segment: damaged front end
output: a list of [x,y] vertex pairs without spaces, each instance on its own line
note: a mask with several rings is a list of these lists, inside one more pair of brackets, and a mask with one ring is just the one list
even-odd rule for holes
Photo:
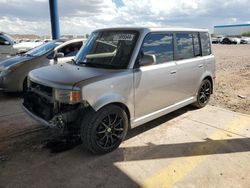
[[[63,95],[59,96],[55,89],[51,87],[46,86],[30,81],[29,82],[28,90],[27,90],[24,95],[23,107],[24,111],[32,117],[32,118],[46,126],[56,128],[68,128],[69,125],[74,126],[77,128],[78,126],[76,123],[84,109],[86,109],[88,105],[84,103],[82,103],[75,101],[66,103],[67,96],[64,91]],[[73,98],[70,94],[69,99],[79,100],[74,94]],[[58,100],[58,98],[63,99],[63,101]]]

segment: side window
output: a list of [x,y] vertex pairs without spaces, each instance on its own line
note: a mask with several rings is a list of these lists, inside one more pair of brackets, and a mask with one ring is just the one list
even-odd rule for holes
[[76,42],[78,43],[73,43],[65,46],[58,50],[58,52],[60,52],[64,53],[64,57],[68,57],[75,56],[81,47],[83,43],[81,42]]
[[156,63],[158,64],[166,62],[173,61],[174,57],[173,46],[173,35],[171,34],[158,34],[155,33],[147,35],[144,41],[142,49],[144,54],[148,54],[155,55],[156,57]]
[[177,33],[175,34],[176,38],[176,42],[177,46],[176,45],[177,51],[177,55],[178,59],[186,59],[193,58],[194,56],[194,55],[193,38],[191,33]]
[[193,33],[193,37],[194,51],[194,56],[197,57],[197,56],[201,56],[201,50],[200,45],[199,34],[197,33]]
[[5,38],[4,40],[4,38],[0,36],[0,45],[7,45],[5,44],[6,40]]
[[201,34],[200,32],[200,37],[202,50],[202,54],[203,56],[210,55],[211,53],[211,47],[210,42],[209,33],[202,32]]

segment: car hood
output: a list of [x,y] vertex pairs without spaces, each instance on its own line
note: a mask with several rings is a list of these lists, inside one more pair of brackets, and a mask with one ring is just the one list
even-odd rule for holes
[[20,64],[24,62],[32,59],[34,57],[26,56],[17,56],[1,61],[0,64],[0,69],[4,69],[7,68]]
[[117,70],[104,69],[92,68],[94,67],[77,66],[72,64],[66,63],[63,64],[61,64],[44,67],[37,69],[34,70],[29,73],[29,79],[37,83],[55,88],[64,89],[73,89],[73,88],[77,83],[94,78],[102,77],[105,76],[110,75],[113,73],[121,72]]

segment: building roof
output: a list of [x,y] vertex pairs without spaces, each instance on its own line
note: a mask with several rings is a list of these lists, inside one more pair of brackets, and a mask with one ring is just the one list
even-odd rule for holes
[[234,27],[247,27],[248,26],[249,28],[250,24],[235,24],[233,25],[218,25],[213,27],[216,28],[221,28]]

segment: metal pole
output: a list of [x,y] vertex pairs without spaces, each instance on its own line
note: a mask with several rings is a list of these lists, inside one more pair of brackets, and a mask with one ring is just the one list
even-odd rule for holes
[[49,0],[50,8],[51,25],[52,37],[53,41],[55,39],[59,39],[60,37],[60,31],[59,22],[58,5],[58,0]]

